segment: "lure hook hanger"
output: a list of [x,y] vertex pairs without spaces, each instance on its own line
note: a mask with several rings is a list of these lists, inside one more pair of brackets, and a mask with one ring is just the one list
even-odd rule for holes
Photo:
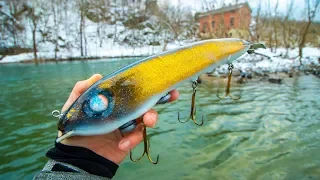
[[53,117],[57,118],[61,118],[63,116],[62,112],[61,114],[59,110],[53,110],[55,111],[51,111],[53,112],[51,113]]
[[217,97],[220,99],[224,99],[228,97],[234,100],[238,100],[242,97],[239,96],[239,97],[234,96],[230,94],[231,81],[232,75],[232,71],[234,67],[233,64],[229,64],[228,71],[229,69],[228,76],[228,80],[226,89],[225,94],[224,96],[220,96],[219,93],[219,92],[218,90]]
[[146,155],[147,157],[150,162],[154,164],[157,164],[159,160],[159,155],[157,156],[157,160],[155,161],[152,160],[150,156],[150,143],[147,137],[146,128],[145,124],[144,126],[143,132],[144,144],[144,151],[142,155],[138,158],[137,159],[133,159],[132,151],[130,149],[130,157],[131,161],[136,162],[137,162],[143,158],[146,153]]
[[190,120],[190,119],[193,120],[194,123],[199,126],[203,125],[203,115],[202,118],[202,122],[200,123],[199,124],[196,120],[196,109],[195,104],[196,90],[198,86],[198,82],[197,81],[193,81],[192,85],[193,91],[192,97],[191,108],[190,115],[188,119],[184,121],[180,119],[180,114],[178,111],[178,121],[182,123],[184,123]]

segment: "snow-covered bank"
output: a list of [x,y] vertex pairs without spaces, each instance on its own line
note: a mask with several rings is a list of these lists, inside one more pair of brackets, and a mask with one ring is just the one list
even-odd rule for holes
[[[108,48],[104,50],[101,49],[103,48],[97,48],[96,52],[95,53],[91,53],[86,56],[80,56],[80,52],[71,53],[69,52],[61,52],[57,53],[57,60],[78,59],[85,59],[100,58],[111,57],[109,58],[118,57],[139,56],[146,56],[151,55],[151,51],[155,53],[160,52],[160,48],[156,47],[153,48],[151,47],[138,48],[136,49],[124,47],[120,47],[116,48]],[[0,59],[0,63],[15,63],[33,61],[34,57],[33,53],[24,53],[22,54],[9,56],[5,56],[1,61]],[[54,52],[38,52],[37,54],[39,59],[46,61],[44,60],[50,60],[55,59],[55,55]]]
[[[62,52],[57,52],[57,60],[80,59],[106,58],[123,57],[149,56],[162,52],[163,48],[162,46],[147,46],[135,48],[130,47],[126,46],[122,46],[115,44],[116,45],[108,44],[101,47],[90,47],[87,56],[81,56],[80,51],[66,52],[68,51]],[[0,63],[15,63],[33,61],[34,57],[33,53],[23,53],[18,55],[5,56],[1,61],[0,59]],[[47,60],[51,60],[55,58],[54,52],[38,52],[37,54],[38,58],[44,61]],[[174,43],[169,43],[166,48],[168,50],[172,49],[177,48],[179,43]],[[180,44],[185,44],[182,41]]]
[[[271,53],[271,49],[257,49],[257,54],[245,55],[237,60],[233,63],[235,70],[238,70],[242,72],[254,72],[258,74],[270,73],[281,72],[289,72],[300,67],[300,64],[298,54],[298,49],[293,49],[289,51],[287,58],[283,58],[286,50],[283,48],[279,48],[276,53],[272,52]],[[302,62],[304,66],[320,66],[320,48],[307,47],[303,49],[303,55]],[[223,65],[215,70],[215,74],[224,74],[228,72],[228,65]]]

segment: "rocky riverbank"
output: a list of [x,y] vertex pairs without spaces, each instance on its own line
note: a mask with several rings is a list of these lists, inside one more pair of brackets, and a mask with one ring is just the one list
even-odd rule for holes
[[[244,84],[249,82],[256,81],[263,81],[276,84],[282,84],[285,79],[289,78],[293,78],[297,76],[304,75],[313,75],[319,78],[320,78],[320,66],[313,65],[311,66],[305,66],[305,69],[295,69],[297,70],[292,69],[291,71],[287,72],[266,72],[262,74],[254,72],[242,72],[239,70],[234,70],[232,74],[232,83]],[[198,81],[201,83],[204,82],[208,82],[218,84],[222,82],[222,81],[226,81],[228,76],[227,72],[219,74],[214,71],[214,72],[204,74],[200,76]]]

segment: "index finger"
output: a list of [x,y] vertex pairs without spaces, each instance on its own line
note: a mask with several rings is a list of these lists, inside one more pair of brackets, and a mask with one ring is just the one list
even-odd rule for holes
[[82,81],[77,82],[72,91],[68,99],[64,105],[61,111],[62,112],[63,112],[69,108],[77,98],[87,90],[91,85],[99,80],[103,77],[101,74],[94,74],[94,75],[89,78],[89,79]]

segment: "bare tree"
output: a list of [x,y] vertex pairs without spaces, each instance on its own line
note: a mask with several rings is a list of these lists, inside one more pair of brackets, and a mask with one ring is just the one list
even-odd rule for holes
[[286,8],[285,16],[281,19],[282,29],[283,43],[286,49],[285,57],[288,57],[289,49],[291,46],[290,38],[292,37],[292,29],[293,24],[291,22],[290,18],[293,12],[294,0],[290,0],[287,5],[287,10]]
[[262,24],[261,15],[261,8],[262,4],[260,0],[258,3],[258,6],[256,10],[256,16],[252,18],[254,19],[254,23],[252,24],[252,28],[250,28],[248,29],[249,35],[250,35],[252,40],[259,42],[260,40],[261,33],[260,30],[262,29],[261,24]]
[[266,7],[265,9],[264,7],[265,12],[264,17],[266,21],[264,25],[264,29],[266,36],[268,46],[271,50],[273,53],[273,29],[272,12],[271,4],[270,0],[269,0],[267,1],[266,2],[265,8]]
[[32,36],[33,48],[34,60],[36,64],[40,63],[38,62],[37,51],[37,37],[38,23],[40,18],[40,14],[39,14],[35,12],[35,8],[33,6],[31,9],[30,7],[29,13],[29,17],[31,22]]
[[274,8],[273,17],[272,23],[273,27],[273,40],[274,48],[274,52],[277,52],[278,44],[278,21],[279,23],[278,14],[279,0],[277,0]]
[[307,21],[305,26],[302,30],[302,31],[299,42],[299,57],[300,65],[302,65],[302,61],[301,61],[303,54],[302,50],[305,45],[306,41],[306,39],[308,32],[309,28],[315,17],[318,11],[319,3],[320,5],[320,0],[305,0],[305,5],[307,17]]
[[80,23],[79,27],[80,41],[80,48],[81,56],[87,55],[87,42],[85,32],[85,23],[86,15],[88,11],[88,2],[85,0],[79,0],[78,4],[80,13]]
[[57,60],[58,44],[58,27],[59,25],[57,21],[57,10],[55,2],[55,0],[51,0],[53,14],[54,24],[54,41],[53,41],[55,46],[54,51],[54,58],[57,64]]
[[217,7],[217,0],[202,0],[201,3],[202,7],[202,11],[209,11],[213,10],[217,8],[216,5]]
[[21,37],[19,33],[23,32],[25,29],[23,22],[22,24],[23,15],[28,11],[28,7],[22,2],[18,0],[15,0],[11,1],[7,1],[8,7],[8,11],[4,10],[1,4],[0,7],[0,18],[1,22],[0,29],[1,39],[2,43],[6,43],[4,41],[10,42],[12,38],[13,44],[13,46],[16,47],[22,45],[19,42],[23,41],[23,38],[19,38]]

